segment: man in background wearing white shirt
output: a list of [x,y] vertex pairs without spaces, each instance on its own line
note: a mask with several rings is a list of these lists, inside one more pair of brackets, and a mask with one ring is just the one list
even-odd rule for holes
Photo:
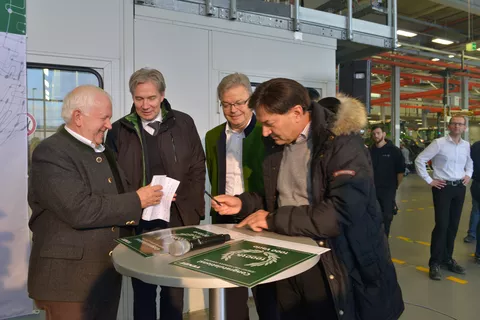
[[[473,172],[473,163],[470,156],[470,144],[460,137],[466,129],[466,119],[462,116],[453,116],[450,120],[448,128],[450,132],[446,137],[436,139],[422,152],[418,156],[415,161],[417,173],[432,187],[433,199],[435,211],[435,227],[432,233],[431,246],[431,255],[429,263],[430,270],[429,275],[432,280],[441,280],[440,266],[454,273],[465,274],[465,269],[459,265],[453,258],[454,243],[458,228],[465,196],[466,186],[469,182]],[[426,172],[426,163],[432,159],[433,178]]]

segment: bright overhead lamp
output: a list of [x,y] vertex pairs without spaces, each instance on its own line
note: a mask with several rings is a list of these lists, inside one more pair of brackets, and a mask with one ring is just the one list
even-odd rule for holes
[[377,93],[371,93],[371,98],[380,98],[381,96],[381,94]]
[[397,35],[408,37],[414,37],[418,35],[416,33],[402,30],[397,30]]
[[435,62],[441,60],[438,58],[433,58],[430,60]]
[[450,54],[452,55],[448,55],[448,58],[454,58],[456,56],[454,55]]
[[431,40],[433,41],[432,42],[444,45],[449,45],[453,43],[453,41],[448,40],[439,38],[435,38]]

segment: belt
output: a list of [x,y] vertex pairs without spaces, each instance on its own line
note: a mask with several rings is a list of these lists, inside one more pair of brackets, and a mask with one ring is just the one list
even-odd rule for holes
[[456,180],[454,181],[445,181],[447,186],[463,186],[463,180]]

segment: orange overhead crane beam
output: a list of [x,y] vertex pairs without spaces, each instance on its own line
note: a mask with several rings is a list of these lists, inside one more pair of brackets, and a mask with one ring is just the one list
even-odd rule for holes
[[[382,93],[382,91],[385,91],[390,89],[391,87],[391,83],[392,82],[389,81],[371,86],[371,92],[376,93]],[[421,83],[419,79],[403,79],[401,80],[400,81],[400,86],[415,84]]]
[[[443,108],[437,107],[423,106],[409,105],[401,104],[402,109],[403,108],[412,109],[421,109],[428,110],[432,112],[443,112]],[[449,109],[453,111],[458,110],[459,112],[460,108],[450,108],[452,109]]]
[[[435,100],[443,100],[443,96],[426,96],[422,98],[428,99]],[[479,104],[480,102],[480,100],[476,99],[469,99],[469,104],[472,105]]]
[[[391,88],[391,82],[386,82],[384,83],[371,86],[371,90],[372,92],[377,91],[381,91],[386,90],[390,88]],[[400,83],[400,85],[404,85],[407,81],[405,80],[401,80]]]
[[[403,100],[414,98],[420,98],[439,94],[443,94],[443,88],[441,89],[437,89],[421,92],[400,94],[400,99]],[[383,98],[372,100],[371,103],[372,106],[375,105],[386,102],[388,102],[392,99],[389,97],[385,98]],[[454,89],[449,92],[456,92],[460,91],[459,87]]]
[[418,65],[405,63],[396,61],[380,59],[374,58],[372,58],[368,60],[370,60],[374,63],[378,64],[391,65],[418,70],[429,71],[439,71],[443,70],[441,68],[425,66]]
[[[460,64],[453,63],[449,63],[438,61],[434,61],[426,59],[415,57],[396,54],[388,53],[382,53],[378,55],[380,56],[390,58],[398,60],[403,60],[405,61],[421,63],[426,65],[449,68],[458,69],[462,69]],[[464,69],[467,70],[480,74],[480,68],[466,66]]]
[[[400,77],[404,79],[419,79],[436,83],[443,83],[444,79],[443,78],[438,76],[424,75],[409,73],[401,72]],[[382,69],[378,68],[372,68],[371,71],[373,73],[385,75],[389,75],[391,74],[391,70]],[[480,88],[480,83],[478,82],[469,82],[469,89],[471,90],[473,87]],[[451,79],[450,78],[449,83],[457,85],[460,85],[460,81]]]
[[[375,63],[380,64],[396,66],[413,69],[425,71],[440,71],[443,69],[439,69],[435,67],[418,65],[410,64],[396,61],[380,59],[372,58],[370,60]],[[459,76],[464,76],[472,78],[480,79],[480,74],[475,74],[463,72],[456,72],[452,75]],[[459,85],[461,81],[455,80],[451,80],[448,82],[455,84],[456,84],[457,81]],[[440,77],[435,77],[442,79],[442,83],[444,78]]]

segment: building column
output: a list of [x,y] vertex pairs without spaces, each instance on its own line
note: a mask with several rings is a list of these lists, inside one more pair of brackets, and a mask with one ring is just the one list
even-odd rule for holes
[[[462,111],[468,111],[469,109],[469,81],[468,77],[461,77],[461,107]],[[468,143],[469,141],[469,118],[470,117],[466,116],[466,129],[464,133],[464,138]]]
[[428,123],[427,116],[429,112],[429,110],[423,109],[422,112],[422,127],[428,127]]
[[391,81],[391,128],[392,132],[391,133],[392,141],[398,148],[400,145],[400,66],[392,66]]

